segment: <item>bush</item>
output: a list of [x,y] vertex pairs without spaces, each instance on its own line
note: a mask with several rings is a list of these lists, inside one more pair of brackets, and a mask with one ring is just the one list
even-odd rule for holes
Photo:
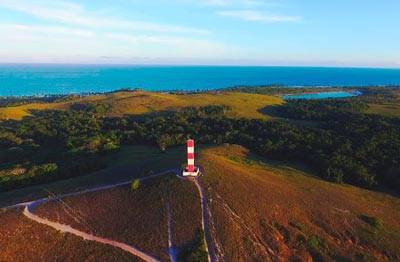
[[181,251],[178,257],[178,262],[207,262],[208,260],[208,254],[206,250],[206,247],[204,231],[200,229],[198,229],[196,233],[195,237],[192,243],[190,244]]
[[319,242],[316,236],[311,236],[308,240],[308,245],[312,248],[316,249],[319,248]]
[[383,222],[380,218],[365,216],[367,215],[360,215],[359,218],[368,224],[376,228],[380,228],[383,226]]
[[132,181],[131,186],[131,190],[134,191],[138,190],[140,186],[140,180],[138,179],[136,179]]

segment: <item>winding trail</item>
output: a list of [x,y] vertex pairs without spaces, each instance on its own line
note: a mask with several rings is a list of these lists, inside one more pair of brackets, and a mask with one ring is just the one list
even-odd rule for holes
[[93,241],[104,244],[119,248],[146,261],[151,262],[157,262],[158,260],[152,256],[148,255],[134,247],[127,244],[108,239],[92,235],[75,229],[68,225],[61,224],[47,220],[38,216],[33,213],[35,207],[47,201],[48,200],[41,200],[33,202],[25,207],[23,214],[30,219],[38,223],[46,225],[51,227],[59,231],[64,232],[70,233],[76,236],[83,238],[84,240]]
[[206,246],[208,254],[208,260],[211,262],[217,261],[215,254],[215,251],[210,234],[209,225],[208,209],[207,204],[207,200],[204,188],[203,187],[200,180],[199,176],[198,178],[194,179],[195,184],[199,192],[201,198],[202,214],[202,227],[205,234]]
[[[70,233],[79,237],[83,238],[85,240],[98,242],[98,243],[110,245],[114,247],[119,248],[148,262],[158,262],[159,260],[149,255],[130,245],[116,241],[92,235],[75,229],[68,225],[61,224],[54,222],[48,220],[40,217],[34,214],[34,210],[37,206],[46,202],[61,200],[62,198],[84,194],[92,192],[100,191],[114,188],[122,186],[129,185],[132,181],[125,181],[127,182],[118,183],[110,185],[97,187],[76,192],[69,193],[49,198],[43,198],[35,201],[25,202],[1,208],[0,210],[7,209],[14,209],[18,208],[25,207],[23,213],[26,217],[38,223],[46,225],[51,227],[59,231],[64,232]],[[171,169],[154,175],[139,179],[140,181],[144,181],[159,177],[168,174],[175,173],[179,173],[179,169]]]
[[[128,185],[133,181],[127,181],[125,182],[103,186],[65,194],[53,197],[39,199],[34,201],[26,202],[0,208],[0,210],[7,209],[13,209],[25,207],[23,213],[26,217],[38,223],[49,226],[59,231],[70,233],[89,241],[94,241],[99,243],[109,245],[121,249],[142,259],[149,262],[160,261],[149,255],[130,245],[116,241],[100,237],[80,231],[71,227],[71,226],[53,222],[34,214],[34,209],[39,205],[47,202],[60,200],[66,197],[74,196],[88,193],[110,189],[122,186]],[[218,260],[210,233],[209,224],[209,210],[207,204],[207,198],[204,188],[201,183],[201,178],[204,174],[204,169],[200,167],[202,175],[195,178],[183,178],[181,175],[181,169],[172,169],[150,176],[143,178],[139,178],[140,181],[144,181],[148,180],[169,174],[175,174],[180,178],[186,179],[193,182],[196,186],[200,195],[202,212],[202,228],[205,234],[206,248],[209,262],[217,262]],[[167,204],[168,216],[168,250],[172,262],[176,262],[177,260],[175,250],[173,246],[172,229],[172,214],[169,200]]]
[[206,246],[206,250],[208,254],[208,261],[211,262],[218,262],[219,260],[216,255],[215,249],[211,236],[209,226],[209,213],[206,194],[204,188],[201,183],[201,177],[205,175],[205,170],[201,167],[199,167],[201,172],[201,175],[197,177],[193,178],[194,177],[182,177],[179,173],[178,176],[179,178],[191,181],[195,184],[198,190],[200,196],[202,212],[202,228],[204,232],[205,236]]
[[172,262],[176,262],[177,260],[177,258],[174,246],[173,245],[173,236],[172,231],[173,233],[172,220],[172,214],[171,205],[169,199],[168,200],[167,206],[168,214],[168,250],[171,261]]

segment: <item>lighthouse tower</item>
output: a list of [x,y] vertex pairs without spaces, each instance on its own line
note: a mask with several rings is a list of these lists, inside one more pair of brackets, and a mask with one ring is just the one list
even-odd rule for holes
[[183,171],[183,176],[188,177],[186,176],[190,176],[195,177],[199,175],[199,168],[194,166],[194,140],[188,140],[187,143],[187,156],[188,166]]

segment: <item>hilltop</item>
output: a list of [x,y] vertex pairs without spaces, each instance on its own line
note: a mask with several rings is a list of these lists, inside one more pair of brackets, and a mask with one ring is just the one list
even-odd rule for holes
[[[397,221],[400,219],[400,200],[395,197],[346,185],[338,185],[323,181],[301,166],[287,163],[266,161],[250,153],[246,148],[236,145],[224,145],[216,147],[202,147],[198,154],[198,163],[205,171],[202,181],[205,187],[210,211],[210,232],[219,257],[227,261],[392,261],[399,260],[400,227]],[[178,254],[196,238],[196,229],[201,227],[199,197],[193,184],[179,179],[172,174],[144,182],[137,191],[132,191],[128,186],[68,197],[59,202],[55,201],[40,205],[35,212],[42,217],[70,225],[83,231],[131,244],[164,261],[168,261],[168,202],[171,206],[174,246]],[[0,217],[5,224],[16,223],[21,219],[32,228],[35,224],[18,214],[19,211],[10,211]],[[104,255],[115,251],[98,250],[88,246],[81,246],[82,257],[91,251],[91,259],[105,261]],[[54,238],[54,244],[70,251],[73,245],[62,244],[62,240],[54,230],[44,227]],[[40,237],[33,243],[24,243],[28,249],[45,249],[45,237]],[[166,169],[169,165],[170,153],[184,151],[181,147],[159,157]],[[67,255],[55,252],[49,254],[44,261],[51,261],[57,256],[67,258]],[[136,261],[135,257],[118,251],[125,261]],[[9,236],[11,242],[25,232],[19,230]],[[24,261],[10,255],[17,253],[8,252],[8,258],[14,261]],[[38,235],[33,227],[30,234]],[[80,242],[69,235],[68,239]],[[129,154],[133,150],[124,151]],[[8,251],[13,250],[9,245]]]
[[282,261],[352,261],[394,261],[399,259],[400,227],[398,220],[400,216],[400,200],[395,197],[358,188],[353,186],[332,184],[321,180],[310,173],[280,162],[266,162],[241,146],[227,145],[202,151],[199,163],[208,171],[203,181],[208,190],[209,198],[213,200],[210,205],[215,221],[217,235],[224,248],[226,261],[263,261],[264,257],[274,260],[278,258]]

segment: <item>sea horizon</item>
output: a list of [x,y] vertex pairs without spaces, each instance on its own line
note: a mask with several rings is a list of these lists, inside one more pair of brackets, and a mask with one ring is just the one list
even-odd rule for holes
[[350,87],[373,86],[400,86],[400,68],[335,67],[307,66],[252,66],[242,65],[238,66],[226,65],[160,65],[130,64],[79,64],[57,63],[0,63],[0,97],[40,96],[66,94],[97,93],[111,92],[126,88],[134,89],[138,88],[148,91],[185,91],[189,92],[213,90],[237,86],[254,86],[273,85],[287,87]]

